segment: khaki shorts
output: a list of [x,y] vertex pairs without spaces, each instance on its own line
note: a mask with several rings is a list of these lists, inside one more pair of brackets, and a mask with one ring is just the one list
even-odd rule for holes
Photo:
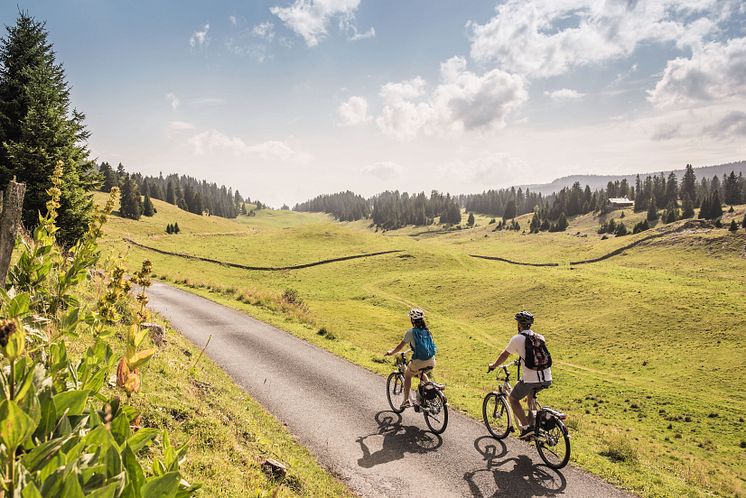
[[419,375],[420,371],[425,368],[431,367],[435,367],[435,356],[427,360],[422,360],[412,359],[408,365],[406,373],[411,376],[415,376]]

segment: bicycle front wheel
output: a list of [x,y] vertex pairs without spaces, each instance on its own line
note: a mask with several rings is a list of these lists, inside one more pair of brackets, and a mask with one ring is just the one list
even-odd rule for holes
[[539,427],[537,431],[537,436],[535,442],[539,455],[548,467],[556,470],[565,467],[568,463],[570,458],[571,450],[569,434],[564,424],[559,418],[553,416],[544,424],[546,428]]
[[492,392],[484,398],[482,411],[484,424],[491,436],[497,439],[503,439],[507,437],[510,431],[511,426],[510,415],[510,411],[505,397]]
[[434,434],[442,434],[446,429],[448,422],[448,415],[447,400],[441,391],[437,390],[435,398],[427,401],[426,405],[422,407],[426,424]]
[[395,413],[402,413],[401,405],[404,400],[404,376],[398,372],[392,372],[387,379],[387,397],[391,410]]

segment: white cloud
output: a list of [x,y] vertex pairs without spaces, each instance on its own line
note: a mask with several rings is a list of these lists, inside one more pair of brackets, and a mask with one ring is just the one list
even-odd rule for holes
[[194,31],[191,36],[189,42],[191,47],[198,48],[203,46],[209,44],[209,39],[208,34],[210,27],[209,22],[203,26],[201,30]]
[[178,97],[173,93],[170,92],[165,94],[165,97],[172,109],[175,110],[179,107],[180,103],[180,101]]
[[381,161],[366,166],[361,169],[361,172],[365,175],[370,175],[382,181],[390,181],[400,177],[403,169],[399,164],[391,161]]
[[466,60],[461,57],[454,57],[441,64],[441,81],[428,96],[425,91],[425,82],[419,77],[398,83],[388,83],[383,86],[380,93],[384,100],[384,107],[376,122],[384,133],[395,138],[405,140],[413,139],[421,132],[427,135],[438,135],[465,131],[495,129],[504,126],[506,117],[527,99],[524,78],[495,69],[480,75],[468,70]]
[[555,101],[570,101],[579,100],[583,98],[585,94],[572,89],[562,88],[562,89],[551,91],[545,91],[544,94],[550,98]]
[[362,97],[357,96],[353,96],[341,104],[338,109],[338,114],[343,125],[348,125],[348,126],[360,124],[369,121],[367,100]]
[[732,39],[723,43],[711,42],[695,50],[690,58],[678,58],[668,61],[663,75],[649,95],[649,100],[658,107],[670,107],[678,105],[690,105],[709,102],[734,96],[746,95],[746,37]]
[[739,111],[732,111],[727,114],[721,119],[712,125],[705,127],[704,131],[712,136],[717,138],[740,137],[746,137],[746,113]]
[[350,24],[348,28],[349,33],[347,39],[351,41],[357,41],[372,38],[376,36],[375,28],[373,27],[369,28],[366,32],[359,32],[355,26]]
[[303,38],[308,47],[312,47],[317,45],[328,33],[327,29],[330,22],[333,18],[338,18],[342,29],[346,30],[351,23],[361,0],[295,0],[291,6],[287,7],[274,6],[269,10],[277,17],[290,29]]
[[496,15],[485,24],[468,23],[471,41],[471,56],[478,62],[495,64],[504,70],[532,76],[544,77],[563,74],[573,67],[599,63],[631,55],[643,42],[676,42],[680,48],[694,46],[716,28],[716,21],[706,16],[718,16],[716,6],[729,3],[728,0],[615,0],[606,1],[586,0],[508,0],[496,8]]
[[177,131],[191,130],[194,129],[194,125],[190,123],[182,121],[170,121],[167,127],[168,131],[176,132]]
[[252,35],[270,42],[274,39],[275,34],[274,29],[274,25],[271,21],[266,21],[254,26],[251,31]]
[[229,21],[231,25],[236,26],[238,25],[238,18],[235,16],[231,15],[230,17],[229,15]]
[[252,156],[271,161],[283,161],[304,162],[310,159],[309,155],[295,150],[283,141],[273,140],[250,145],[240,138],[226,135],[216,130],[209,130],[190,137],[189,142],[195,155],[202,155],[218,153],[227,153],[237,156]]
[[457,181],[461,189],[472,189],[477,185],[479,190],[526,183],[524,174],[528,166],[524,162],[508,153],[500,152],[486,152],[467,159],[459,158],[440,167],[438,172],[441,177]]

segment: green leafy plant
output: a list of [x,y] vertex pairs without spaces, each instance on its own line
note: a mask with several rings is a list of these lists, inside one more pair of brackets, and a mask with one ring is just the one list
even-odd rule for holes
[[[96,212],[85,236],[67,253],[62,252],[55,240],[57,210],[59,206],[62,165],[57,165],[48,194],[47,211],[29,239],[20,243],[17,262],[9,274],[9,291],[0,291],[0,461],[0,497],[29,498],[54,496],[79,497],[83,496],[140,498],[154,496],[191,497],[198,487],[190,485],[182,478],[179,468],[187,447],[173,447],[167,434],[155,428],[139,427],[139,414],[134,408],[113,395],[107,381],[116,361],[114,351],[102,331],[104,325],[115,326],[119,317],[99,301],[93,310],[86,310],[80,297],[100,257],[97,244],[101,229],[113,207],[117,193],[115,189],[103,211]],[[139,326],[146,314],[145,304],[151,266],[147,261],[131,280],[141,288],[137,297],[140,309],[127,337],[122,358],[131,376],[120,387],[129,397],[140,388],[139,371],[155,353],[155,348],[145,348],[145,335]],[[154,443],[160,434],[162,458],[155,458],[149,471],[144,470],[136,456],[147,446]],[[91,344],[78,360],[68,354],[66,340],[89,332]],[[121,292],[126,277],[116,269],[108,277],[107,294],[113,285]]]

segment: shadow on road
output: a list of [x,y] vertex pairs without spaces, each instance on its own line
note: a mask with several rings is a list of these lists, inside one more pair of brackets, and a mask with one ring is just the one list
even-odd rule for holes
[[[360,444],[363,455],[357,462],[360,467],[367,468],[401,459],[408,453],[426,453],[435,450],[441,446],[443,441],[440,436],[413,426],[401,426],[402,416],[391,411],[381,411],[374,416],[379,429],[374,433],[359,437],[355,440]],[[382,445],[379,450],[372,452],[366,442],[369,437],[382,437]]]
[[504,442],[492,438],[488,436],[483,436],[475,440],[474,447],[483,457],[485,464],[483,468],[468,472],[464,476],[473,496],[482,498],[487,497],[506,497],[527,498],[537,496],[551,496],[561,493],[566,487],[566,479],[562,473],[541,465],[536,465],[528,455],[518,455],[511,457],[507,457],[507,448]]

